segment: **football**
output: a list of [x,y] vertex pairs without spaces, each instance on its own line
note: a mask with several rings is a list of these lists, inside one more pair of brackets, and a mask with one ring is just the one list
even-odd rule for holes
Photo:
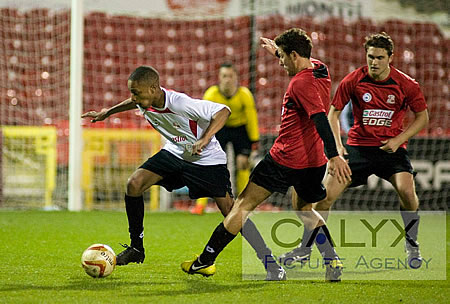
[[81,260],[82,266],[86,273],[90,276],[96,278],[106,277],[110,275],[113,271],[115,267],[116,263],[116,256],[112,248],[107,245],[101,244],[94,244],[90,246],[83,252]]

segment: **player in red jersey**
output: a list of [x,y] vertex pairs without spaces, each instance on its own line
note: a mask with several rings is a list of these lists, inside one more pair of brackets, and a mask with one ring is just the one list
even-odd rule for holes
[[[420,268],[422,261],[417,240],[419,220],[418,210],[419,202],[416,193],[412,166],[406,150],[407,141],[425,127],[428,122],[427,105],[418,83],[413,79],[392,66],[394,44],[391,38],[384,32],[366,37],[365,46],[367,65],[357,69],[346,76],[340,84],[334,97],[328,116],[337,144],[338,153],[348,158],[352,174],[351,181],[341,184],[331,167],[325,182],[327,197],[316,205],[315,209],[321,213],[323,217],[327,220],[329,209],[347,187],[354,187],[367,183],[367,179],[370,175],[374,174],[390,182],[399,196],[401,214],[405,225],[406,250],[408,257],[408,262],[411,268]],[[341,142],[339,119],[341,112],[348,102],[352,103],[354,123],[348,134],[347,148]],[[281,256],[282,259],[289,259],[289,263],[307,260],[311,252],[311,247],[303,243],[292,251]],[[404,116],[409,107],[416,117],[407,128],[403,129]],[[308,240],[311,232],[305,229],[303,240]]]
[[243,219],[262,202],[274,192],[286,193],[289,187],[293,186],[299,194],[298,200],[292,203],[307,211],[301,214],[303,223],[313,230],[317,236],[316,243],[325,260],[326,268],[326,281],[339,281],[343,266],[331,243],[328,229],[320,214],[312,209],[312,204],[326,197],[326,191],[322,184],[328,158],[328,166],[335,172],[335,176],[344,183],[350,176],[351,172],[344,158],[338,154],[332,132],[326,116],[329,105],[331,82],[327,67],[318,60],[310,58],[312,43],[305,31],[294,27],[277,36],[274,41],[266,38],[261,38],[262,46],[273,55],[279,57],[280,64],[292,78],[285,94],[282,107],[280,132],[271,150],[252,172],[247,186],[237,199],[231,211],[213,233],[202,254],[196,259],[182,263],[182,270],[190,274],[196,273],[203,268],[215,267],[214,262],[218,255],[234,238],[241,229]]

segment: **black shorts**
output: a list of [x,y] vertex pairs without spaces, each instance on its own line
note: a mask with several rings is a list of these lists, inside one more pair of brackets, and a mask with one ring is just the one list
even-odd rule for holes
[[373,174],[388,181],[393,174],[401,172],[407,172],[414,174],[412,166],[406,149],[400,148],[394,153],[389,153],[382,150],[378,147],[368,146],[352,146],[346,145],[348,155],[344,156],[349,160],[349,165],[352,171],[352,183],[349,187],[355,187],[361,185],[366,184],[369,176]]
[[231,141],[233,148],[235,155],[241,154],[249,156],[251,152],[251,147],[252,143],[249,139],[245,125],[238,127],[232,128],[228,127],[224,127],[215,135],[221,146],[224,151],[226,151],[226,145]]
[[326,165],[319,167],[300,169],[294,169],[283,166],[274,161],[268,152],[263,160],[261,160],[251,173],[250,180],[256,184],[266,189],[271,192],[277,192],[285,194],[290,186],[293,186],[300,198],[307,203],[313,203],[321,200],[326,197],[326,190],[322,183],[326,169]]
[[162,150],[150,158],[139,167],[154,172],[164,178],[156,184],[164,187],[169,191],[187,186],[189,190],[189,197],[193,199],[204,197],[225,197],[227,192],[233,197],[230,180],[230,174],[225,164],[213,165],[201,165],[195,164],[182,160],[165,150]]

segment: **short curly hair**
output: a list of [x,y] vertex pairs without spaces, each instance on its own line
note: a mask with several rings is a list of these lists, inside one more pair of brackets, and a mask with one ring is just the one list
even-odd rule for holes
[[303,29],[297,28],[292,28],[288,30],[277,36],[274,40],[277,46],[281,48],[287,55],[295,51],[302,57],[309,59],[311,55],[311,51],[313,46],[311,39]]
[[367,51],[369,47],[382,48],[386,50],[388,55],[390,56],[393,54],[394,48],[394,43],[391,37],[385,32],[380,33],[368,35],[365,39],[366,40],[364,44],[365,49],[367,53]]

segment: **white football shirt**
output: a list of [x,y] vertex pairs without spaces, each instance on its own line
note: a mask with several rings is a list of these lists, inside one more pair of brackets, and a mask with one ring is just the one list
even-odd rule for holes
[[201,165],[209,165],[226,164],[227,160],[226,155],[214,135],[208,145],[204,147],[200,155],[191,155],[192,146],[202,135],[204,131],[209,125],[213,115],[224,108],[228,108],[227,106],[209,101],[191,98],[185,94],[161,88],[164,92],[165,96],[165,102],[163,108],[150,107],[145,109],[138,105],[137,106],[148,122],[161,134],[167,139],[166,143],[163,148],[177,157],[189,162]]

